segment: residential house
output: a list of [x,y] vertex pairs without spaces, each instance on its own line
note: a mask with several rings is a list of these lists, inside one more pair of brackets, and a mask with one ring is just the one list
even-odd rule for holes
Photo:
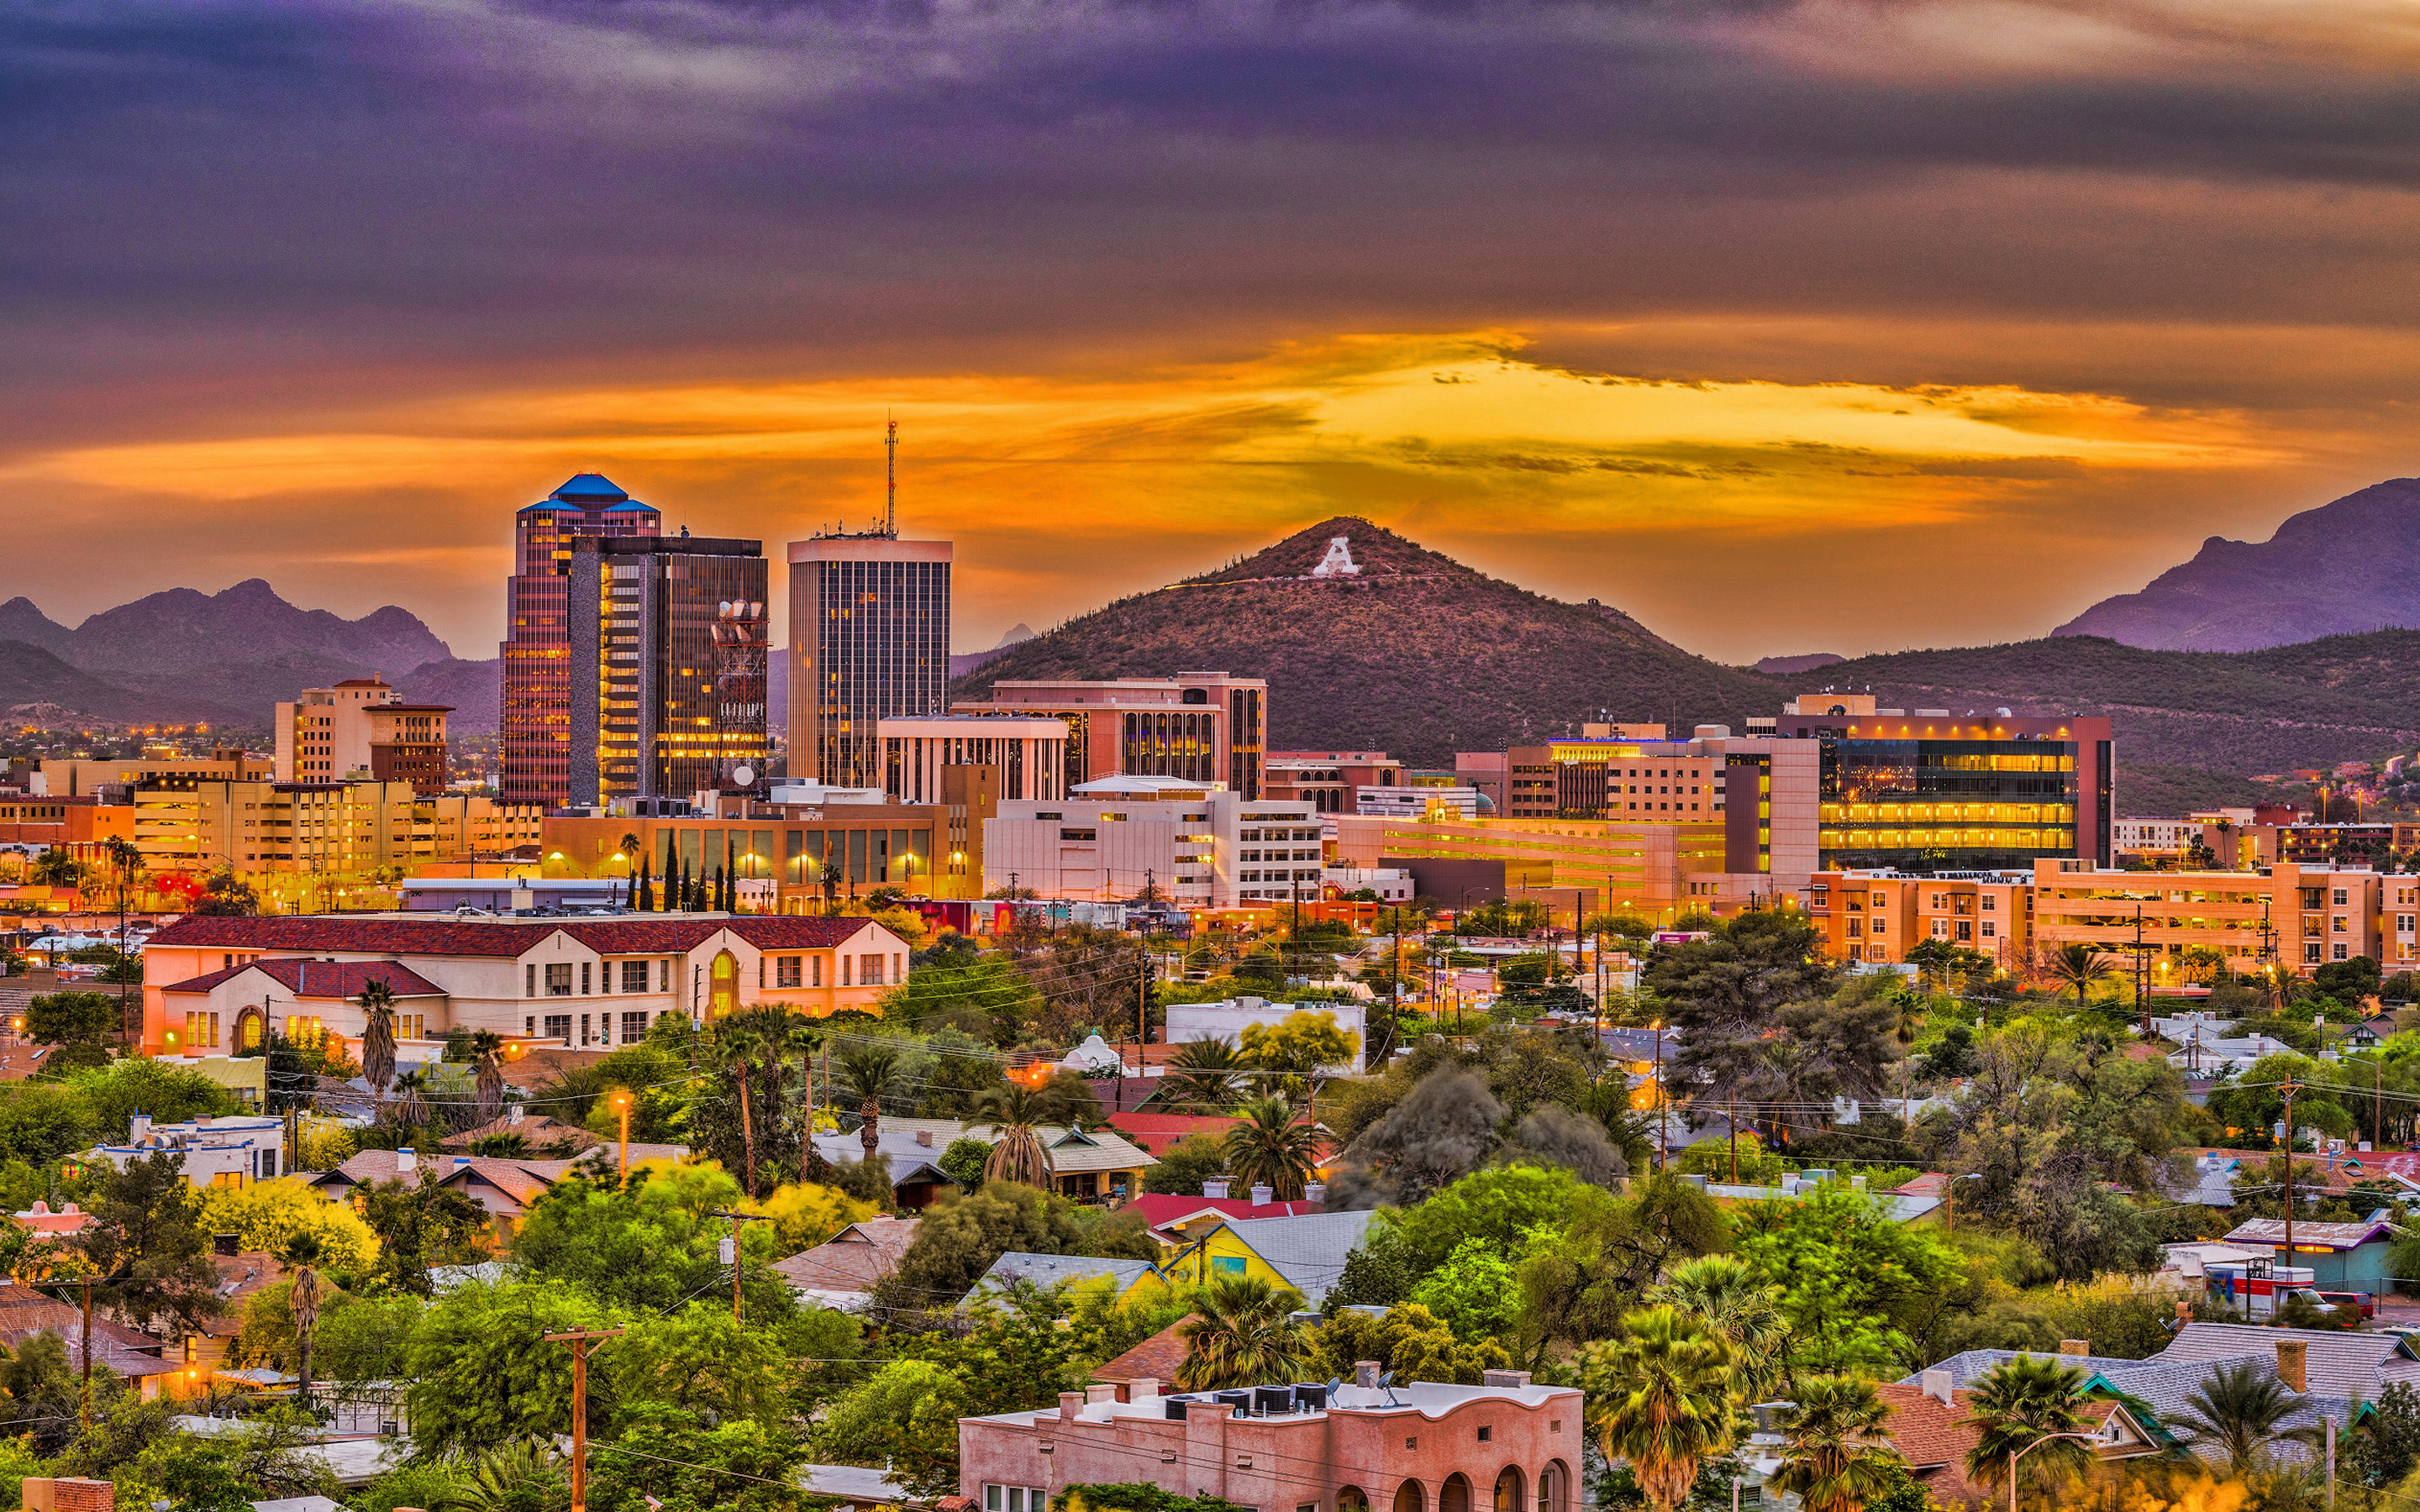
[[511,1159],[458,1155],[423,1158],[412,1149],[360,1151],[332,1171],[312,1178],[312,1184],[334,1201],[351,1200],[361,1186],[395,1180],[411,1185],[437,1184],[463,1192],[489,1212],[500,1242],[507,1238],[535,1201],[553,1182],[576,1172],[591,1174],[613,1171],[615,1147],[598,1146],[576,1159]]
[[1110,1386],[1116,1401],[1132,1400],[1134,1387],[1175,1382],[1188,1349],[1178,1330],[1180,1325],[1172,1324],[1119,1355],[1102,1363],[1091,1373],[1090,1383]]
[[1304,1199],[1284,1201],[1271,1200],[1267,1187],[1254,1188],[1249,1196],[1229,1197],[1230,1183],[1225,1178],[1205,1181],[1202,1196],[1175,1194],[1143,1194],[1128,1205],[1141,1213],[1156,1240],[1171,1254],[1205,1237],[1210,1231],[1231,1221],[1307,1215],[1325,1212],[1325,1185],[1308,1182]]
[[1202,1285],[1219,1276],[1250,1276],[1291,1287],[1303,1295],[1308,1307],[1316,1308],[1341,1276],[1347,1256],[1362,1240],[1374,1214],[1367,1210],[1224,1221],[1170,1258],[1162,1270],[1177,1285]]
[[[1050,1159],[1054,1190],[1079,1202],[1122,1205],[1140,1193],[1143,1170],[1158,1163],[1154,1157],[1107,1128],[1089,1132],[1072,1127],[1042,1126],[1034,1133]],[[918,1211],[956,1184],[938,1165],[952,1144],[962,1138],[996,1144],[1000,1132],[991,1124],[942,1119],[883,1118],[876,1126],[876,1153],[888,1157],[893,1191],[901,1208]],[[811,1136],[817,1151],[833,1164],[856,1164],[865,1156],[860,1133],[821,1133]]]
[[[1915,1385],[1902,1381],[1875,1387],[1888,1411],[1884,1430],[1885,1441],[1901,1455],[1916,1478],[1937,1504],[1980,1507],[1991,1501],[1987,1489],[1967,1478],[1963,1462],[1979,1440],[1979,1430],[1965,1421],[1974,1405],[1974,1392],[1954,1386],[1950,1371],[1926,1370]],[[2092,1402],[2083,1414],[2093,1453],[2102,1459],[2131,1458],[2161,1452],[2165,1443],[2159,1429],[2142,1423],[2116,1399]]]
[[181,1362],[188,1371],[184,1384],[195,1393],[212,1383],[222,1372],[233,1341],[242,1329],[252,1297],[285,1277],[285,1266],[266,1252],[240,1252],[236,1235],[216,1235],[212,1261],[220,1276],[215,1289],[224,1309],[181,1343]]
[[1534,1384],[1526,1371],[1490,1371],[1476,1387],[1423,1381],[1381,1387],[1377,1363],[1362,1362],[1351,1385],[1266,1383],[1236,1391],[1165,1396],[1160,1381],[1134,1379],[1124,1400],[1109,1382],[1062,1395],[1057,1408],[960,1419],[960,1494],[979,1512],[1041,1512],[1055,1487],[1099,1482],[1149,1482],[1177,1496],[1217,1497],[1245,1506],[1334,1512],[1467,1512],[1480,1504],[1528,1512],[1575,1512],[1587,1434],[1580,1390]]
[[91,1153],[122,1172],[133,1161],[170,1152],[179,1157],[186,1179],[195,1187],[239,1187],[273,1178],[291,1170],[284,1159],[284,1122],[281,1119],[253,1116],[213,1117],[205,1115],[184,1123],[158,1124],[139,1112],[132,1116],[127,1144],[97,1146]]
[[781,1273],[802,1300],[845,1311],[860,1311],[867,1303],[875,1287],[894,1273],[921,1223],[919,1218],[879,1214],[850,1226],[826,1242],[774,1263],[772,1269]]
[[[84,1312],[76,1300],[61,1300],[10,1279],[0,1278],[0,1345],[14,1352],[37,1334],[56,1334],[64,1342],[70,1369],[80,1374],[83,1366]],[[97,1314],[91,1323],[92,1363],[106,1366],[137,1384],[146,1401],[176,1394],[182,1364],[163,1358],[161,1341]]]
[[1153,1289],[1165,1289],[1167,1283],[1158,1267],[1142,1260],[1032,1253],[1010,1251],[1000,1256],[970,1289],[967,1301],[1006,1292],[1022,1281],[1046,1291],[1060,1285],[1080,1288],[1107,1282],[1112,1302],[1123,1303]]
[[1243,1120],[1232,1116],[1178,1114],[1149,1110],[1111,1112],[1107,1117],[1107,1125],[1138,1148],[1157,1156],[1187,1137],[1203,1134],[1218,1140]]
[[468,1152],[478,1141],[499,1135],[517,1135],[525,1141],[531,1155],[555,1150],[559,1159],[589,1149],[604,1141],[582,1126],[542,1115],[532,1116],[519,1103],[507,1107],[501,1116],[485,1123],[440,1139],[441,1149]]
[[2292,1226],[2291,1249],[2288,1249],[2285,1221],[2281,1219],[2256,1219],[2241,1224],[2223,1238],[2226,1243],[2273,1250],[2278,1262],[2312,1270],[2312,1286],[2323,1289],[2362,1291],[2376,1294],[2385,1290],[2393,1269],[2388,1255],[2396,1238],[2396,1228],[2381,1210],[2379,1215],[2361,1222],[2297,1222]]
[[2399,1381],[2420,1388],[2420,1350],[2412,1339],[2395,1334],[2290,1329],[2193,1320],[2186,1322],[2165,1349],[2149,1359],[2157,1363],[2211,1362],[2269,1353],[2276,1362],[2278,1376],[2295,1390],[2331,1400],[2376,1401],[2386,1385]]

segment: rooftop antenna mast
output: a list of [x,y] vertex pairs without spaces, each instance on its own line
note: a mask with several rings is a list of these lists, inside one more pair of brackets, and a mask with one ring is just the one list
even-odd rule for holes
[[885,536],[896,537],[895,511],[896,500],[896,451],[898,440],[896,420],[887,416],[886,450],[887,457]]

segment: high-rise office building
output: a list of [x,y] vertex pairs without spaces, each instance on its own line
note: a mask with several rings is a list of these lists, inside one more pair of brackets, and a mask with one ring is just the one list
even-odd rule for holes
[[623,797],[686,796],[704,790],[737,791],[764,785],[767,755],[768,563],[757,541],[689,536],[582,536],[573,541],[566,575],[568,802],[582,807]]
[[947,711],[953,543],[902,540],[886,532],[823,535],[789,544],[789,778],[844,787],[881,787],[886,779],[878,725],[886,717],[938,716]]
[[599,474],[577,474],[547,497],[520,510],[515,517],[515,570],[508,581],[507,637],[500,645],[501,675],[500,718],[501,797],[509,802],[564,806],[570,796],[570,656],[566,579],[574,540],[585,537],[654,537],[660,530],[659,511],[632,498]]

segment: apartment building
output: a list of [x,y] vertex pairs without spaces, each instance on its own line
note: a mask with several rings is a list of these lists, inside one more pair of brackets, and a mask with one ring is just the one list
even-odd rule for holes
[[1043,716],[1063,719],[1067,732],[1063,793],[1115,775],[1171,779],[1223,787],[1249,800],[1274,796],[1265,788],[1267,687],[1265,680],[1216,671],[1180,671],[1165,679],[1004,681],[994,684],[988,701],[963,701],[952,705],[955,714]]
[[205,872],[225,865],[243,873],[357,875],[370,870],[501,854],[540,841],[542,810],[535,805],[505,803],[473,795],[424,795],[409,781],[276,782],[162,778],[140,785],[133,792],[133,839],[152,871]]
[[1007,800],[1048,800],[1063,796],[1068,731],[1065,720],[1048,717],[985,717],[953,715],[888,717],[878,721],[884,793],[894,802],[916,804],[941,802],[944,769],[954,766],[983,766],[997,769],[997,795]]
[[274,759],[226,747],[201,758],[163,757],[44,759],[29,776],[27,790],[31,795],[98,797],[105,803],[120,803],[136,784],[165,778],[225,780],[271,780],[275,775]]
[[2177,972],[2187,953],[2206,949],[2224,956],[2230,970],[2255,972],[2273,964],[2304,975],[2328,964],[2366,955],[2390,971],[2411,969],[2420,959],[2414,918],[2420,917],[2420,876],[2280,862],[2261,872],[2118,872],[2090,868],[2081,862],[2038,862],[2033,881],[2036,942],[2044,952],[2075,942],[2116,953],[2130,953],[2138,939],[2156,961],[2165,959]]
[[406,782],[423,796],[433,796],[446,788],[448,705],[408,703],[380,677],[345,680],[326,688],[304,689],[297,700],[275,704],[274,779],[281,782],[329,782],[363,775],[381,782]]
[[1631,911],[1664,922],[1694,908],[1743,903],[1751,889],[1765,894],[1795,887],[1797,881],[1749,872],[1733,885],[1725,882],[1729,839],[1721,816],[1627,820],[1465,818],[1435,810],[1417,816],[1342,815],[1331,817],[1336,864],[1352,867],[1402,869],[1412,872],[1418,892],[1452,908],[1469,907],[1500,896],[1535,899],[1558,912]]
[[1151,886],[1181,906],[1217,908],[1320,897],[1325,833],[1320,813],[1307,802],[1279,803],[1173,779],[1125,775],[1080,785],[1063,800],[1003,802],[985,826],[984,877],[986,889],[1010,886],[1032,889],[1044,898],[1102,902],[1130,900]]
[[1825,956],[1833,961],[1901,962],[1911,949],[1927,941],[1938,941],[1983,955],[2012,968],[2027,961],[2033,928],[2031,874],[1909,875],[1885,872],[1824,872],[1810,878],[1806,901],[1809,920],[1823,936]]
[[599,1047],[637,1041],[662,1013],[679,1013],[702,1022],[764,1004],[820,1016],[845,1009],[874,1011],[884,993],[906,979],[908,948],[897,935],[870,918],[640,914],[609,919],[435,918],[426,915],[367,914],[343,916],[226,918],[190,916],[158,931],[145,949],[143,1050],[151,1055],[205,1056],[214,1047],[192,1043],[194,1015],[202,1015],[231,1046],[256,1045],[269,1031],[314,1041],[326,1037],[356,1052],[365,1025],[358,997],[369,979],[388,980],[414,1039],[440,1038],[457,1028],[489,1030],[516,1041]]

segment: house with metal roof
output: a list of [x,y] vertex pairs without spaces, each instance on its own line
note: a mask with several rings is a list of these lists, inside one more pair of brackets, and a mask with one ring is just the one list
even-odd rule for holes
[[2393,1271],[2388,1257],[2397,1234],[2381,1210],[2381,1214],[2361,1222],[2294,1222],[2288,1250],[2286,1223],[2281,1219],[2255,1219],[2242,1223],[2224,1237],[2226,1243],[2273,1250],[2279,1263],[2311,1268],[2313,1287],[2380,1293]]
[[[1038,1126],[1034,1132],[1050,1162],[1053,1189],[1079,1202],[1121,1205],[1140,1192],[1142,1173],[1158,1161],[1109,1129]],[[889,1159],[893,1193],[902,1209],[921,1210],[956,1184],[938,1164],[953,1143],[964,1138],[990,1145],[1000,1138],[997,1127],[979,1121],[884,1117],[877,1122],[876,1152]],[[861,1134],[857,1132],[817,1133],[811,1137],[817,1151],[833,1164],[856,1164],[865,1157]]]
[[1307,1306],[1316,1308],[1338,1281],[1350,1252],[1360,1243],[1374,1214],[1365,1210],[1227,1221],[1171,1257],[1162,1268],[1165,1274],[1179,1285],[1201,1285],[1222,1276],[1250,1276],[1291,1287],[1303,1295]]
[[1167,1283],[1158,1266],[1143,1260],[1008,1251],[1002,1254],[977,1281],[965,1301],[970,1304],[986,1296],[999,1296],[1022,1282],[1046,1291],[1059,1286],[1078,1287],[1107,1284],[1114,1301],[1122,1303],[1144,1291],[1166,1288]]

